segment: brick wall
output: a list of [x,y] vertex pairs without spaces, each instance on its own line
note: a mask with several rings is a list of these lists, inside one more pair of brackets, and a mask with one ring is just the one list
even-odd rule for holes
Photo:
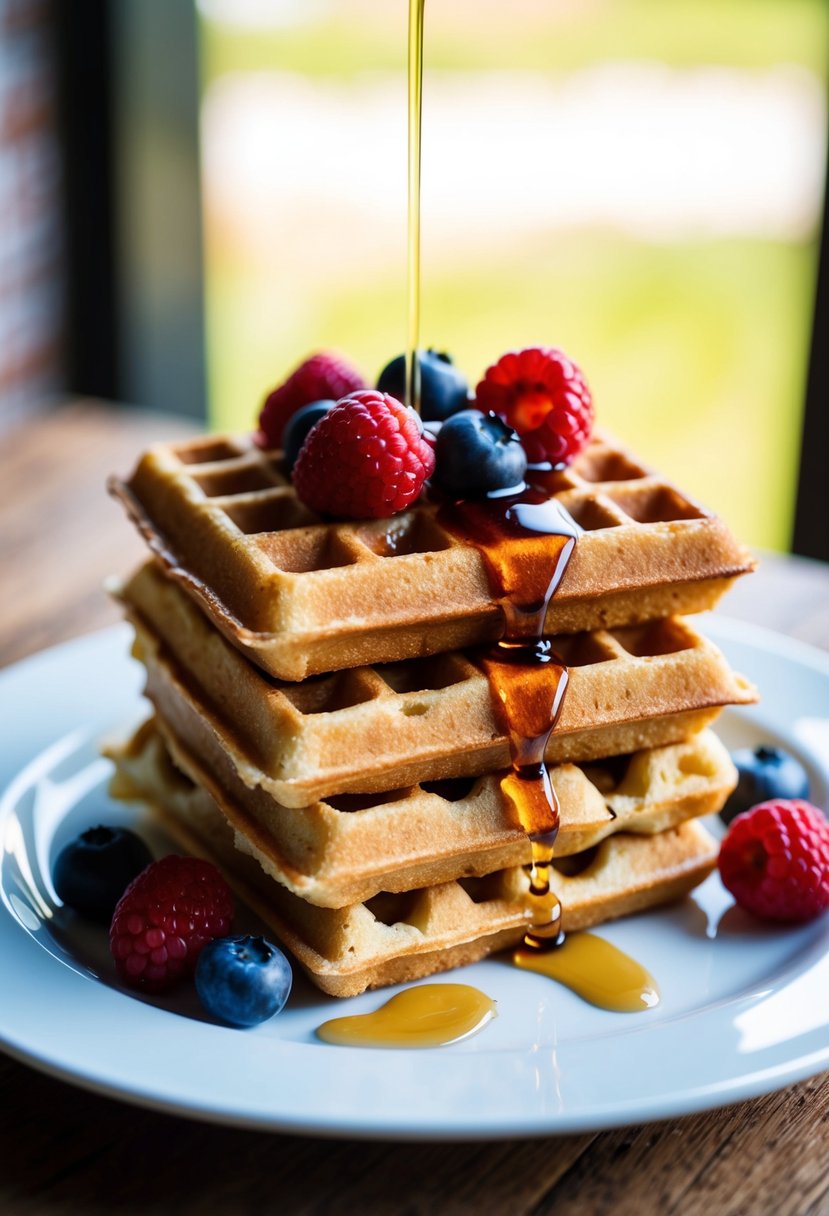
[[59,147],[56,126],[54,60],[50,37],[49,6],[44,0],[0,0],[0,430],[31,409],[42,408],[59,391],[61,376],[61,321],[62,299]]

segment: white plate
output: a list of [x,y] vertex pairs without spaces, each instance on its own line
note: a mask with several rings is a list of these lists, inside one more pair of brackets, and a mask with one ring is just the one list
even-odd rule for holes
[[[829,1067],[829,922],[826,917],[798,929],[762,927],[739,912],[714,876],[681,905],[607,926],[602,933],[644,964],[659,980],[664,1000],[658,1009],[631,1016],[601,1012],[549,981],[492,959],[455,974],[497,999],[499,1016],[481,1034],[449,1048],[409,1052],[332,1047],[315,1040],[313,1029],[328,1016],[374,1008],[389,994],[369,994],[345,1003],[321,996],[299,978],[286,1012],[253,1031],[226,1030],[201,1017],[193,993],[150,1000],[129,995],[113,983],[103,931],[87,928],[57,906],[49,881],[50,862],[63,843],[86,825],[140,818],[106,799],[107,763],[96,754],[102,735],[121,732],[142,716],[139,669],[127,656],[127,631],[121,627],[48,651],[0,674],[3,733],[0,812],[0,958],[0,1040],[11,1054],[51,1074],[130,1101],[220,1122],[317,1134],[390,1138],[476,1138],[565,1133],[688,1113],[755,1096]],[[710,616],[704,626],[738,668],[760,685],[765,698],[758,708],[728,711],[721,722],[728,745],[777,741],[798,755],[811,772],[813,801],[829,807],[829,657],[765,631]],[[146,820],[140,830],[164,847]]]

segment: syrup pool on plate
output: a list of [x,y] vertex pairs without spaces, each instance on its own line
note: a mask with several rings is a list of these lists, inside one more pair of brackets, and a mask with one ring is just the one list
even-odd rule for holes
[[367,1014],[339,1017],[323,1023],[316,1031],[318,1037],[329,1043],[349,1046],[412,1047],[436,1047],[451,1044],[476,1033],[497,1015],[494,1001],[473,986],[453,983],[435,983],[406,989],[392,997],[376,1010]]

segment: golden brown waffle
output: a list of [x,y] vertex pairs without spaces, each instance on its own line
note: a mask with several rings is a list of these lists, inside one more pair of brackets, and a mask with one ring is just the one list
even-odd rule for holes
[[[242,897],[292,952],[317,986],[335,996],[351,996],[370,988],[406,981],[468,963],[519,942],[525,929],[528,881],[523,867],[512,867],[483,877],[467,878],[401,894],[386,894],[339,909],[318,908],[297,897],[268,876],[254,858],[235,849],[233,831],[209,795],[174,767],[155,734],[145,737],[151,745],[121,754],[114,781],[115,794],[151,802],[186,849],[207,855],[221,866]],[[563,928],[570,932],[683,897],[709,873],[716,861],[717,844],[701,824],[691,822],[651,837],[618,834],[584,853],[559,861],[552,884],[563,906]]]
[[[509,745],[494,712],[488,679],[466,656],[454,654],[373,667],[292,684],[271,680],[228,645],[178,588],[148,563],[120,593],[137,630],[137,653],[148,670],[148,695],[182,740],[194,740],[194,730],[211,732],[232,761],[245,784],[263,789],[285,806],[304,806],[333,795],[394,790],[422,781],[476,775],[509,766]],[[642,626],[557,638],[554,643],[570,666],[570,680],[559,720],[546,751],[549,762],[583,761],[681,741],[710,723],[724,704],[754,702],[755,690],[730,670],[721,653],[686,621],[670,618]]]
[[[345,796],[300,809],[283,807],[261,791],[245,788],[225,754],[206,734],[182,742],[162,719],[145,723],[123,750],[126,769],[145,753],[167,749],[177,768],[210,795],[234,830],[236,847],[254,856],[266,872],[303,899],[323,907],[339,907],[369,899],[381,891],[399,892],[530,863],[530,845],[511,804],[501,795],[499,774],[447,782],[431,782],[389,795]],[[736,771],[725,748],[709,730],[684,743],[583,766],[565,764],[553,767],[549,773],[560,805],[561,825],[555,848],[559,858],[581,853],[620,831],[653,836],[691,818],[719,811],[736,782]]]
[[[296,681],[312,674],[444,652],[495,639],[502,629],[501,611],[492,595],[484,560],[476,547],[452,535],[438,520],[438,508],[426,502],[385,521],[326,523],[298,502],[278,452],[262,452],[249,435],[204,438],[173,446],[159,445],[146,452],[128,482],[109,482],[167,572],[193,595],[218,628],[275,677]],[[754,562],[721,521],[606,437],[595,437],[570,469],[547,475],[549,490],[583,530],[548,613],[547,632],[555,634],[618,626],[711,608],[734,577],[751,569]]]

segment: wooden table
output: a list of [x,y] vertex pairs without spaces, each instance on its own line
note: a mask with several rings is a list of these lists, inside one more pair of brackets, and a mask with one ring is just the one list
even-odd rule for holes
[[[829,1213],[829,1073],[770,1096],[696,1117],[543,1141],[404,1145],[328,1141],[225,1129],[127,1106],[51,1079],[0,1056],[0,1212],[7,1216],[74,1216],[96,1211],[154,1214],[239,1213],[482,1213],[639,1216],[651,1212],[706,1216]],[[185,433],[187,425],[80,401],[4,436],[0,463],[3,594],[0,600],[0,664],[113,621],[117,615],[98,588],[106,573],[127,570],[143,550],[102,488],[107,471],[127,471],[137,451],[152,439]],[[829,649],[829,568],[782,557],[768,557],[759,573],[729,594],[726,610]]]

